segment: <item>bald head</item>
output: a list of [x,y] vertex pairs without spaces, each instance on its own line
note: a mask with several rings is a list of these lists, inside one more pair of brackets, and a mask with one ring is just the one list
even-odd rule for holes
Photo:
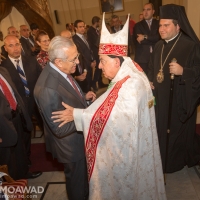
[[60,35],[60,36],[70,39],[72,39],[72,35],[70,31],[69,30],[65,30],[61,32]]
[[21,45],[19,39],[15,36],[11,35],[7,35],[4,39],[4,47],[6,51],[7,51],[9,56],[15,59],[19,58],[21,54]]

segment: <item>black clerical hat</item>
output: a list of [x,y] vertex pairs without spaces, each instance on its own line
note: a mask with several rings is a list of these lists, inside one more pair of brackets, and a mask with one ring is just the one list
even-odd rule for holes
[[190,24],[190,23],[187,17],[184,6],[182,6],[174,4],[166,4],[168,5],[160,6],[160,19],[171,19],[178,20],[178,23],[180,27],[182,32],[183,32],[187,35],[194,41],[197,43],[199,43],[199,40]]

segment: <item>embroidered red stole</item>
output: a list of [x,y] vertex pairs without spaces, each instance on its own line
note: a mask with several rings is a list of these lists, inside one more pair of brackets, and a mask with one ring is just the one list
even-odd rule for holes
[[88,135],[86,141],[86,155],[87,161],[88,177],[88,181],[91,178],[95,162],[96,158],[96,151],[98,144],[99,141],[105,126],[112,110],[115,104],[115,102],[118,97],[118,93],[123,83],[131,76],[126,76],[126,77],[116,83],[114,87],[108,96],[95,113],[91,121]]

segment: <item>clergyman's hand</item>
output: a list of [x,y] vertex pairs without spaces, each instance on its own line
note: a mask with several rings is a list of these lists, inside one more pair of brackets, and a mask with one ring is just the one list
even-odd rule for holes
[[170,74],[181,75],[183,74],[183,67],[177,63],[176,62],[172,62],[168,64],[170,65],[169,66]]
[[0,143],[2,143],[2,138],[0,138]]
[[63,102],[62,103],[62,104],[66,109],[62,111],[58,111],[52,112],[52,116],[51,118],[56,120],[53,121],[54,123],[59,122],[63,122],[58,126],[60,127],[67,123],[72,121],[74,120],[73,116],[73,112],[74,108],[68,105]]
[[85,99],[88,100],[90,100],[92,102],[96,100],[96,94],[94,92],[90,91],[85,95]]

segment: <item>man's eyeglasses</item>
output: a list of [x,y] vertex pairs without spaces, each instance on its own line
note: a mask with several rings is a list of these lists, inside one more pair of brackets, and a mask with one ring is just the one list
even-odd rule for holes
[[80,54],[78,53],[76,57],[74,59],[70,60],[65,59],[67,60],[66,61],[70,62],[74,64],[76,64],[76,62],[78,59]]

